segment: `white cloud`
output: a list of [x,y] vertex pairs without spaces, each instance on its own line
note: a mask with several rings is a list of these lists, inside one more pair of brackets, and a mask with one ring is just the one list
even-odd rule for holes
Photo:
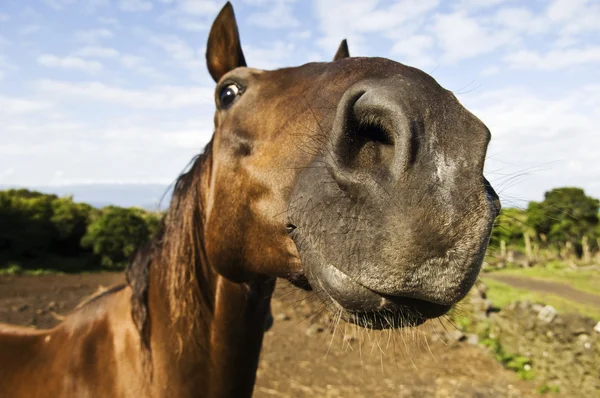
[[72,99],[104,102],[116,106],[124,105],[131,108],[148,109],[179,109],[189,107],[197,107],[213,103],[213,92],[212,88],[197,86],[162,86],[151,89],[141,90],[126,89],[121,87],[108,85],[101,82],[91,82],[77,83],[49,80],[36,81],[34,86],[36,90],[43,94],[49,94],[54,98],[62,100]]
[[103,69],[103,65],[97,61],[91,61],[76,57],[73,56],[59,57],[52,54],[42,54],[37,59],[38,64],[49,67],[52,67],[64,69],[74,69],[81,70],[88,73],[93,74],[97,73]]
[[[6,72],[18,70],[18,67],[9,62],[3,55],[0,55],[0,80],[1,80],[6,76]],[[0,39],[0,43],[1,45],[1,41]]]
[[109,0],[82,0],[78,2],[76,0],[42,0],[46,5],[56,10],[62,10],[65,8],[70,8],[76,5],[81,4],[88,12],[92,12],[100,7],[106,6],[110,4]]
[[292,4],[297,0],[271,0],[262,4],[262,5],[266,6],[266,10],[263,10],[252,13],[247,17],[247,20],[250,24],[266,28],[274,29],[283,28],[294,28],[300,26],[300,22],[293,14]]
[[9,167],[9,168],[2,170],[0,170],[0,181],[1,181],[14,174],[15,170],[15,168],[13,167]]
[[99,28],[101,29],[96,29],[82,30],[75,32],[75,36],[76,40],[81,42],[93,44],[103,39],[107,39],[113,37],[114,35],[112,31],[104,28]]
[[600,3],[596,0],[554,0],[548,8],[546,14],[552,23],[558,24],[560,29],[559,34],[563,40],[575,40],[575,37],[581,34],[589,32],[600,32],[600,23],[598,22],[600,17]]
[[18,33],[19,35],[24,36],[30,35],[34,34],[38,32],[42,29],[42,26],[35,24],[30,24],[19,28]]
[[524,50],[509,54],[504,59],[510,67],[517,69],[547,70],[558,70],[588,64],[600,64],[600,46],[594,47],[552,50],[546,53],[541,53],[533,51]]
[[[129,116],[104,119],[96,123],[77,122],[72,120],[58,121],[48,121],[42,112],[31,113],[22,119],[3,119],[0,111],[0,119],[3,123],[3,133],[13,138],[0,147],[0,178],[4,184],[35,185],[57,185],[83,183],[121,182],[126,183],[171,183],[193,156],[201,151],[212,135],[212,120],[208,115],[200,117],[195,112],[190,115],[169,118],[169,113],[133,114],[129,109]],[[43,124],[44,139],[40,139],[40,128]]]
[[436,36],[438,44],[443,51],[442,60],[449,63],[453,63],[480,55],[491,53],[500,47],[510,43],[515,38],[514,32],[498,29],[490,28],[480,24],[476,18],[469,16],[465,11],[459,11],[449,14],[439,14],[434,17],[433,22],[432,30]]
[[176,61],[179,67],[188,70],[194,77],[205,70],[205,49],[195,48],[190,45],[184,40],[179,37],[174,35],[161,37],[155,36],[150,39],[152,43],[162,48],[168,55],[170,59]]
[[295,31],[291,32],[288,36],[288,40],[294,41],[297,40],[304,40],[309,38],[313,36],[311,30],[307,29],[305,30],[299,31]]
[[533,12],[525,8],[511,8],[507,7],[498,10],[494,17],[494,22],[498,24],[501,27],[509,29],[512,31],[521,33],[536,34],[547,32],[551,26],[545,17],[534,15]]
[[153,9],[153,5],[151,2],[142,0],[120,0],[119,4],[119,8],[123,11],[133,12],[144,11],[149,11]]
[[466,9],[475,10],[493,7],[497,6],[503,3],[515,0],[460,0],[453,5],[456,10],[462,10]]
[[61,10],[63,7],[63,1],[59,0],[42,0],[46,5],[56,10]]
[[119,51],[113,48],[98,46],[86,46],[76,51],[75,54],[82,57],[97,58],[114,58],[120,55]]
[[115,18],[103,17],[99,17],[98,20],[100,23],[113,26],[117,26],[119,25],[119,21]]
[[424,16],[438,5],[439,0],[401,0],[387,6],[379,6],[378,0],[332,0],[327,2],[315,0],[313,4],[319,23],[319,27],[324,36],[319,40],[319,45],[327,51],[333,53],[343,38],[347,38],[350,44],[356,53],[363,53],[367,48],[364,35],[370,33],[380,33],[393,40],[399,37],[405,37],[415,32],[416,28],[423,22]]
[[176,0],[177,6],[177,10],[184,14],[195,15],[207,15],[216,14],[222,8],[223,4],[221,2],[214,0]]
[[47,102],[39,101],[24,98],[1,96],[0,94],[0,115],[9,115],[29,113],[45,110],[51,108],[51,104]]
[[399,61],[403,63],[422,68],[428,67],[434,64],[434,58],[432,57],[434,41],[432,37],[424,35],[412,35],[396,42],[391,49],[391,53],[400,55],[403,57]]
[[145,58],[136,55],[124,54],[120,59],[122,65],[126,68],[133,71],[137,74],[146,76],[157,79],[163,79],[167,77],[162,73],[150,66]]
[[281,41],[275,41],[267,47],[260,47],[252,45],[245,45],[243,50],[249,66],[254,68],[267,69],[269,70],[284,67],[288,62],[294,52],[296,47],[293,43],[288,43]]
[[[110,0],[82,0],[81,2],[82,4],[88,12],[93,12],[97,9],[103,7],[109,6],[110,4]],[[73,0],[62,0],[69,3]]]
[[[582,186],[589,194],[600,197],[600,169],[597,165],[598,161],[597,149],[600,145],[600,113],[593,110],[600,109],[600,85],[588,85],[556,98],[548,98],[521,88],[510,88],[482,93],[474,96],[467,96],[462,99],[471,110],[485,122],[492,132],[492,138],[487,165],[490,180],[509,201],[511,197],[540,200],[542,192],[557,186]],[[524,171],[528,174],[520,178],[516,175]]]
[[166,2],[174,6],[160,17],[160,21],[177,27],[184,30],[193,31],[202,31],[208,29],[212,20],[223,6],[223,4],[217,0],[176,0]]
[[492,76],[500,72],[502,70],[497,66],[494,65],[492,66],[487,67],[480,73],[484,76]]

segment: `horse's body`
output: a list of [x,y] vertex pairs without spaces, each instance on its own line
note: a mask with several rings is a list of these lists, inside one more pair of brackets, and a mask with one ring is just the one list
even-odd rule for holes
[[133,319],[132,287],[123,285],[114,287],[73,312],[58,326],[47,331],[0,324],[0,396],[4,398],[87,397],[236,397],[251,396],[265,322],[268,315],[268,299],[274,286],[273,281],[259,278],[253,283],[237,284],[215,275],[215,307],[214,312],[202,314],[204,323],[196,326],[188,334],[170,325],[168,303],[162,299],[168,290],[162,286],[150,287],[148,309],[151,316],[147,326],[152,332],[146,353],[140,332]]
[[278,276],[306,289],[314,289],[320,299],[341,318],[368,328],[409,327],[444,314],[465,295],[476,279],[499,205],[496,194],[481,174],[490,133],[480,121],[462,107],[453,95],[423,72],[383,58],[350,58],[344,40],[333,61],[271,71],[247,68],[231,6],[227,4],[214,22],[207,46],[207,67],[216,84],[215,134],[202,155],[195,159],[190,170],[178,179],[162,231],[147,247],[140,249],[127,271],[128,284],[105,292],[72,313],[56,328],[44,331],[0,325],[0,398],[64,397],[249,397],[252,392],[264,330],[269,324],[269,301]]

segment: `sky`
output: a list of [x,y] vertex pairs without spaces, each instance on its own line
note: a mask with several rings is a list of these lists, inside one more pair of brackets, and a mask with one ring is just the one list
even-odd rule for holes
[[[341,39],[347,38],[352,56],[383,56],[424,70],[450,91],[491,129],[492,135],[485,174],[499,192],[505,206],[525,206],[528,200],[541,200],[546,190],[562,186],[580,186],[591,196],[600,197],[600,0],[395,0],[233,0],[247,65],[265,70],[331,59]],[[199,153],[212,136],[214,104],[213,95],[214,84],[205,66],[205,45],[211,23],[225,2],[213,0],[0,0],[0,185],[43,186],[112,183],[122,184],[171,183],[195,154]]]

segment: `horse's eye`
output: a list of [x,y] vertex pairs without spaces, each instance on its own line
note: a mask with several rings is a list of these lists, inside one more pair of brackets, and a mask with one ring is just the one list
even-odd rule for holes
[[221,89],[219,96],[220,106],[222,109],[226,109],[230,107],[234,102],[237,97],[241,94],[239,89],[237,85],[233,84],[229,84]]

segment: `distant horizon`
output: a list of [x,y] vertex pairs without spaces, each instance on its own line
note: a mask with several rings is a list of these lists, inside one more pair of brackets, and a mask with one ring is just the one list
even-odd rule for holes
[[58,196],[72,196],[75,201],[89,204],[95,207],[102,207],[110,205],[114,205],[122,207],[139,207],[149,210],[163,210],[168,208],[172,192],[172,184],[152,184],[141,183],[137,184],[76,184],[60,186],[24,186],[0,184],[0,190],[15,189],[26,189],[47,194],[54,194]]
[[[148,183],[144,182],[134,183],[117,182],[113,183],[88,183],[57,185],[46,185],[26,186],[14,184],[0,184],[0,190],[15,189],[26,189],[61,196],[73,196],[75,201],[87,203],[96,207],[102,207],[106,205],[115,205],[123,207],[141,207],[148,210],[163,210],[168,208],[175,180],[171,183]],[[544,200],[545,191],[539,198],[532,199],[520,198],[518,203],[514,199],[501,205],[507,208],[526,208],[528,203],[533,201],[540,202]],[[146,195],[153,195],[154,201],[139,199],[149,197]],[[82,192],[82,189],[92,189],[92,192]],[[583,188],[575,186],[564,186],[551,189],[568,187]],[[600,199],[586,191],[586,195]],[[160,200],[161,206],[156,208]],[[95,193],[98,196],[89,196]],[[128,191],[122,191],[125,187]],[[117,196],[121,194],[126,196]]]
[[[426,0],[368,1],[359,0],[233,0],[245,57],[251,67],[270,69],[331,60],[340,41],[347,38],[351,56],[381,56],[422,69],[435,79],[487,125],[492,134],[484,173],[507,206],[521,206],[529,200],[540,200],[552,187],[575,186],[583,188],[589,196],[600,197],[600,168],[598,164],[600,141],[600,23],[600,2],[593,0],[512,1],[508,0],[459,0],[452,2]],[[4,0],[0,9],[0,179],[2,185],[57,187],[84,184],[170,184],[209,141],[213,131],[214,86],[205,66],[205,46],[209,27],[225,0],[184,0],[140,1],[122,0]]]

